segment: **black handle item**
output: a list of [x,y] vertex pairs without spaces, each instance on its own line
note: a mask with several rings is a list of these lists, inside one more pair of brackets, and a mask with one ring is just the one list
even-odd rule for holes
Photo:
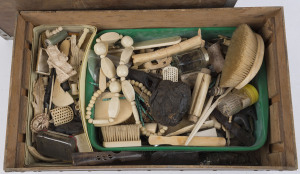
[[77,153],[73,153],[72,155],[73,165],[78,166],[90,166],[95,165],[110,164],[118,161],[121,162],[135,161],[140,160],[144,160],[145,158],[145,154],[141,152],[125,152],[127,151],[118,153],[110,152],[95,152]]

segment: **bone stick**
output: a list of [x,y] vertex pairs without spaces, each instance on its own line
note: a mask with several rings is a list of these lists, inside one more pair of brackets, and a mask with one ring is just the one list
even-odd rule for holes
[[175,54],[189,50],[193,48],[199,47],[203,47],[205,43],[205,42],[202,38],[201,34],[201,30],[199,28],[198,35],[185,41],[181,42],[177,44],[166,48],[160,49],[156,51],[148,53],[141,54],[137,54],[132,56],[133,60],[133,63],[137,66],[138,66],[146,62],[147,62],[164,58],[171,56]]
[[[148,140],[149,144],[152,145],[163,145],[167,144],[172,145],[183,145],[187,138],[187,136],[174,136],[170,137],[160,136],[155,136],[151,135]],[[218,147],[227,145],[226,144],[226,140],[222,137],[193,137],[192,142],[191,140],[190,146],[213,146]]]
[[193,112],[196,100],[197,99],[201,84],[203,77],[204,74],[200,72],[199,72],[197,76],[197,77],[194,87],[192,95],[192,101],[190,109],[189,114],[192,114]]
[[188,145],[192,139],[199,130],[202,125],[203,125],[204,121],[208,118],[211,113],[216,107],[219,103],[219,100],[226,96],[233,88],[228,88],[223,95],[220,96],[211,106],[207,111],[207,112],[203,113],[205,112],[202,113],[200,118],[196,124],[193,130],[189,136],[185,143],[185,145]]
[[195,103],[195,107],[193,111],[193,115],[190,117],[190,121],[197,122],[198,118],[201,114],[203,109],[204,104],[208,90],[211,78],[212,77],[208,74],[206,74],[210,72],[209,71],[207,68],[206,70],[208,70],[206,73],[202,72],[200,73],[204,73],[203,78],[203,83],[201,83],[201,86]]
[[78,48],[82,48],[81,47],[86,37],[88,32],[89,32],[89,29],[85,28],[84,27],[83,33],[80,38],[77,45]]

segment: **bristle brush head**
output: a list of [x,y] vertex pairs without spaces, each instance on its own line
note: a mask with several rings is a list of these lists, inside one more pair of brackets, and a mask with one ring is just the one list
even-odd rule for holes
[[256,58],[257,50],[258,47],[256,35],[247,24],[243,24],[239,26],[234,32],[227,53],[220,81],[220,87],[235,87],[244,80],[249,73]]

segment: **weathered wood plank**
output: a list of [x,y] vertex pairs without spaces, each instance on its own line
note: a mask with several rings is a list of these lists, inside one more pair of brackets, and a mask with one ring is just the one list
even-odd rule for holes
[[269,107],[270,111],[270,144],[278,143],[282,141],[282,132],[281,134],[282,125],[281,127],[282,121],[281,122],[280,117],[281,115],[279,106],[280,108],[279,102],[275,103],[274,103]]
[[282,117],[283,131],[283,135],[284,139],[285,149],[284,153],[286,161],[286,166],[294,167],[298,166],[295,140],[294,123],[292,107],[291,93],[289,73],[289,68],[288,63],[286,43],[285,32],[285,25],[284,20],[283,9],[281,9],[275,17],[276,42],[276,49],[278,60],[278,70],[280,87],[281,111],[283,113]]
[[[88,24],[96,26],[99,29],[112,29],[135,28],[159,28],[168,27],[166,28],[175,27],[229,27],[236,26],[247,21],[248,24],[256,28],[262,26],[267,18],[281,9],[277,7],[270,8],[262,7],[256,8],[236,8],[232,9],[228,8],[206,9],[183,9],[177,10],[173,9],[167,10],[131,10],[109,11],[54,11],[50,12],[28,11],[22,11],[21,13],[25,20],[31,21],[33,25],[48,24],[56,24],[61,25],[66,24]],[[215,16],[221,16],[218,18]]]
[[5,154],[4,163],[4,168],[11,168],[16,167],[16,154],[18,134],[18,127],[20,112],[21,85],[23,62],[24,51],[25,31],[26,24],[23,18],[19,14],[17,21],[17,23],[14,44],[14,50],[12,60],[11,72],[10,87],[8,110],[7,124],[6,135]]

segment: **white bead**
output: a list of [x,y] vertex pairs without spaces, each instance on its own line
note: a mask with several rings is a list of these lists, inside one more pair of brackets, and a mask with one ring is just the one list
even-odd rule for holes
[[109,122],[114,122],[114,119],[110,118],[109,117]]
[[138,87],[142,88],[143,86],[143,84],[141,82]]
[[102,91],[101,90],[97,90],[97,92],[100,96],[102,93]]
[[91,99],[95,101],[97,98],[94,96],[92,96]]
[[89,111],[92,109],[89,107],[87,107],[86,110]]
[[92,95],[97,98],[97,96],[98,98],[100,94],[97,92],[96,92]]
[[133,86],[135,82],[136,81],[132,80],[130,82]]
[[91,125],[93,123],[93,119],[89,119],[88,121]]
[[151,92],[149,90],[147,93],[148,96],[151,96]]
[[143,91],[147,88],[144,86],[142,86],[141,89]]
[[109,88],[112,93],[119,93],[121,90],[121,84],[117,81],[113,81],[109,86]]
[[127,79],[125,77],[121,77],[120,79],[121,81],[125,81]]
[[117,68],[117,75],[120,77],[126,77],[128,74],[128,67],[125,65],[119,65]]
[[58,27],[58,31],[62,31],[64,29],[61,27],[62,26]]
[[88,107],[93,108],[93,103],[92,105],[90,100],[90,104],[89,102]]
[[146,89],[142,91],[146,94],[148,93],[148,90]]
[[138,86],[139,84],[139,82],[135,82],[135,84],[133,85]]
[[133,45],[133,39],[129,36],[124,36],[121,40],[121,42],[122,46],[126,48],[127,47],[129,47]]
[[96,38],[96,42],[100,42],[102,41],[98,38],[97,40]]
[[102,42],[99,42],[94,45],[94,50],[97,55],[106,55],[108,50],[106,44]]
[[88,115],[84,118],[89,119],[90,119],[90,116]]
[[91,100],[90,103],[90,104],[94,105],[95,104],[95,100]]
[[159,132],[163,134],[164,132],[165,134],[165,130],[161,129]]
[[86,113],[87,115],[91,115],[91,111],[87,111]]
[[166,131],[167,129],[168,131],[168,127],[167,126],[163,126],[162,129]]

